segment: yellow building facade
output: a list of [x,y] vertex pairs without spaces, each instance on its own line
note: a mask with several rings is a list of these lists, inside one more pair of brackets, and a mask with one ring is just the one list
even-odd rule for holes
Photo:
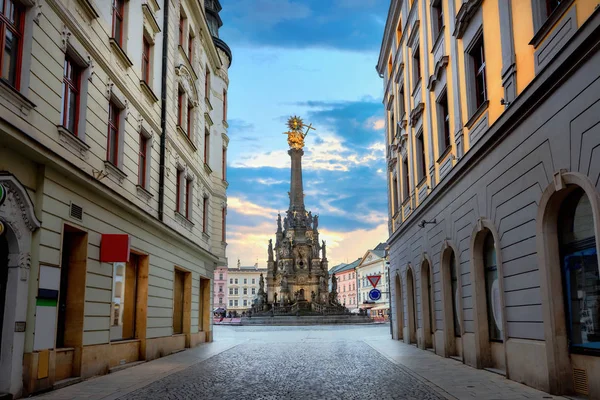
[[598,82],[600,75],[600,9],[598,0],[391,0],[377,68],[384,84],[389,201],[389,248],[393,337],[434,350],[441,356],[454,357],[474,367],[491,369],[511,379],[557,394],[578,394],[600,399],[600,355],[600,288],[598,262],[600,227],[599,167]]

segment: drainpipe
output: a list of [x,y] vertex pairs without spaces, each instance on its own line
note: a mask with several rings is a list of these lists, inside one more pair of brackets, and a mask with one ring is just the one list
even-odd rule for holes
[[164,221],[164,196],[165,174],[165,169],[167,122],[166,124],[167,116],[167,78],[168,56],[168,22],[170,1],[164,0],[163,25],[162,67],[161,88],[161,126],[160,149],[159,174],[159,186],[158,209],[158,217],[160,221]]

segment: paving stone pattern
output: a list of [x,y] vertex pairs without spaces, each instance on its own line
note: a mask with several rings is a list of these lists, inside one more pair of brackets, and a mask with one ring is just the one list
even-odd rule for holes
[[336,341],[327,343],[247,343],[233,348],[119,398],[123,400],[150,399],[296,399],[408,399],[430,400],[444,399],[418,378],[387,359],[363,342]]

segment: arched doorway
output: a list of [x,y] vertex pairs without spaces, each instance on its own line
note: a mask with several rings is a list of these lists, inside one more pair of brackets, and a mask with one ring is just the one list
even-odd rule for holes
[[433,297],[432,292],[433,294],[431,275],[431,269],[428,261],[424,260],[421,266],[421,313],[423,318],[422,323],[422,331],[423,339],[421,347],[426,348],[432,348],[435,340],[433,336],[434,334]]
[[400,275],[396,275],[395,282],[395,305],[396,337],[397,340],[403,340],[404,315],[404,308],[403,299],[402,284],[400,279]]
[[462,358],[462,327],[460,313],[462,308],[461,293],[459,282],[459,276],[458,261],[453,248],[446,244],[442,252],[441,264],[442,282],[442,290],[444,313],[444,326],[445,348],[444,356]]
[[407,291],[408,332],[405,339],[408,343],[413,344],[417,343],[416,327],[417,323],[416,305],[415,292],[414,279],[412,270],[409,266],[406,273],[407,277],[406,279]]

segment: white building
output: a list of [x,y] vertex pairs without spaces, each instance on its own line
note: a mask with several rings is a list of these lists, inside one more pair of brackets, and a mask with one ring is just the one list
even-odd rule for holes
[[[356,268],[357,284],[358,289],[357,293],[358,297],[358,303],[360,308],[370,309],[376,307],[389,305],[389,293],[388,280],[385,255],[385,243],[382,243],[372,250],[367,251]],[[368,293],[374,288],[368,278],[370,276],[375,276],[377,275],[381,276],[375,288],[381,292],[381,298],[376,301],[371,300]]]
[[258,268],[258,264],[251,266],[241,266],[239,260],[236,268],[229,268],[227,274],[228,280],[227,284],[228,298],[227,311],[236,311],[239,313],[246,311],[250,308],[259,291],[259,284],[261,273],[266,280],[267,268]]
[[51,388],[61,380],[76,380],[107,373],[114,366],[155,358],[211,339],[211,282],[216,265],[226,265],[225,248],[227,115],[226,98],[231,52],[218,35],[220,3],[216,0],[167,2],[157,0],[7,0],[0,2],[2,27],[14,33],[10,42],[2,34],[0,46],[8,55],[0,59],[0,192],[0,240],[1,336],[0,390],[16,397]]

